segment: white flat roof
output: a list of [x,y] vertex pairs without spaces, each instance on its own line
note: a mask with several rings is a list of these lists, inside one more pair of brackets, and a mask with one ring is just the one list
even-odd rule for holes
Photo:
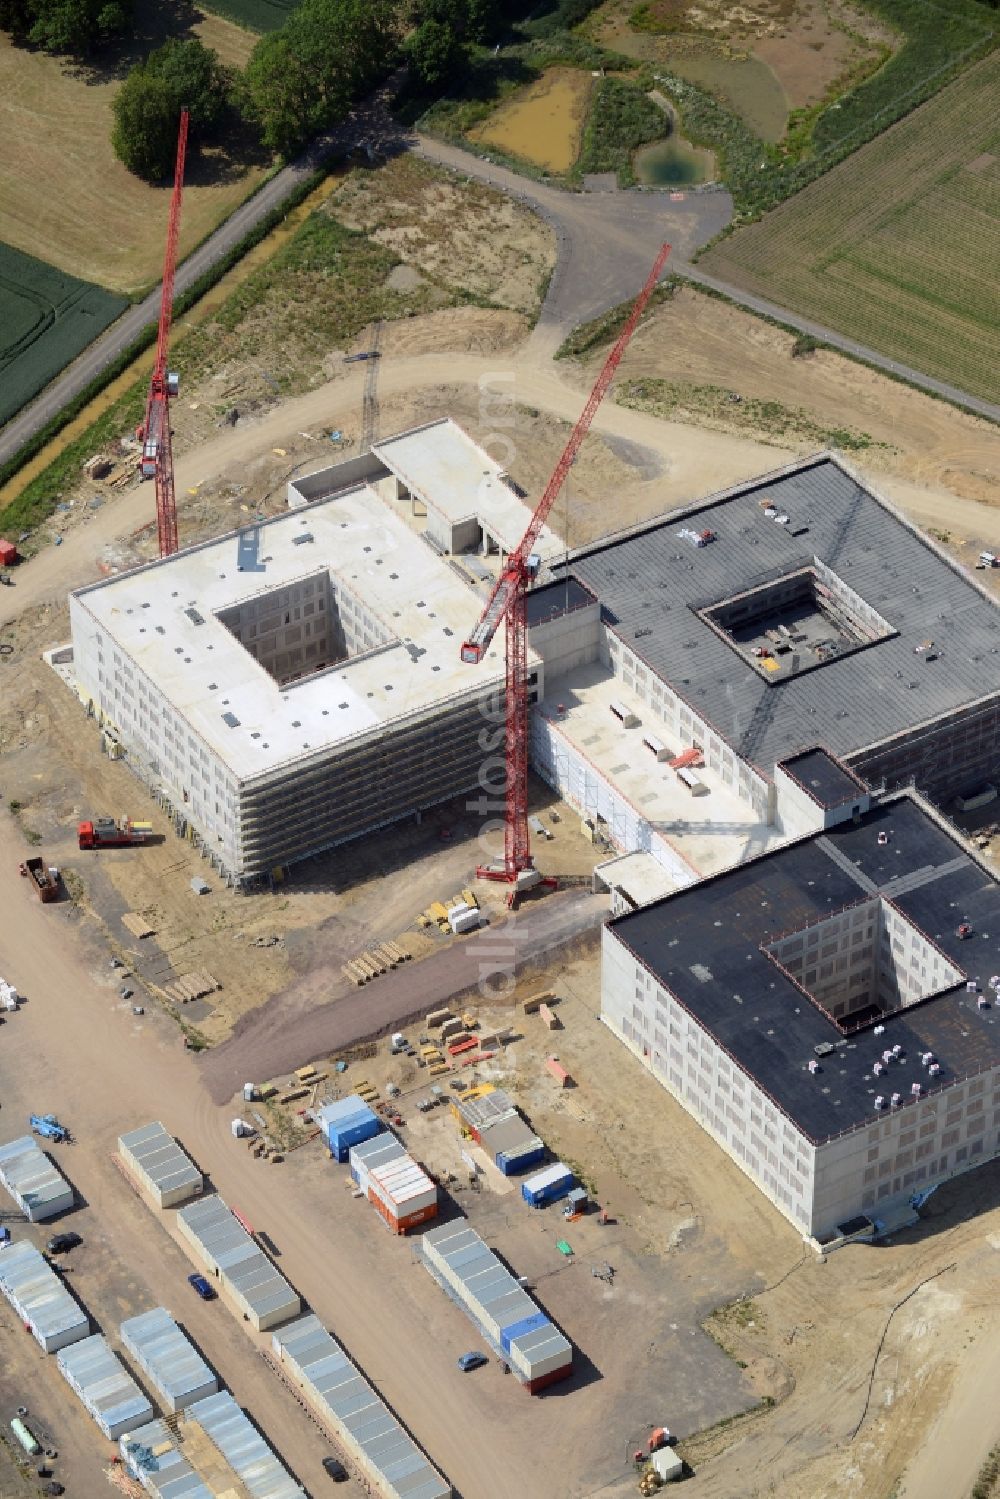
[[[238,779],[252,779],[286,763],[316,757],[358,735],[461,694],[483,694],[503,675],[503,631],[478,669],[462,664],[459,649],[485,602],[365,484],[259,525],[258,570],[237,570],[241,534],[235,532],[77,591],[73,601],[88,611]],[[258,595],[301,581],[324,570],[329,570],[335,586],[354,594],[398,642],[281,687],[215,615]]]
[[[583,759],[588,760],[682,857],[703,877],[762,853],[786,840],[777,828],[762,823],[754,810],[707,767],[697,767],[695,774],[709,789],[711,795],[695,798],[665,761],[658,761],[642,741],[647,731],[678,755],[686,748],[663,722],[608,669],[597,664],[581,667],[567,676],[546,680],[544,702],[534,711],[542,713]],[[627,730],[611,713],[612,700],[632,710],[639,725]],[[566,707],[563,715],[555,713],[556,702]]]
[[623,891],[639,905],[648,904],[680,888],[677,879],[657,861],[653,854],[643,851],[621,855],[598,866],[595,872],[608,883]]
[[[372,451],[424,504],[439,511],[453,524],[477,517],[509,551],[515,549],[528,526],[535,503],[521,499],[504,479],[502,468],[449,417],[421,426],[374,444]],[[548,527],[544,527],[534,550],[545,559],[564,554],[565,546]]]

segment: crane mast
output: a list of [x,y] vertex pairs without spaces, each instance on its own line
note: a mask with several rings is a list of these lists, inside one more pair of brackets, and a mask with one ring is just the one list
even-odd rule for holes
[[513,895],[523,886],[534,882],[530,877],[533,867],[527,820],[528,788],[529,688],[527,669],[527,591],[539,565],[533,549],[643,312],[660,277],[671,247],[664,244],[594,385],[583,410],[516,550],[509,555],[478,623],[460,649],[463,662],[478,665],[489,648],[503,619],[506,635],[505,720],[506,797],[504,865],[478,868],[478,876],[511,883]]
[[188,109],[183,109],[180,116],[173,192],[170,205],[163,271],[156,355],[147,401],[145,420],[139,434],[142,440],[141,477],[155,480],[158,540],[161,559],[178,551],[178,537],[169,408],[170,398],[177,393],[177,377],[168,372],[169,342],[172,317],[173,291],[179,233],[189,116]]

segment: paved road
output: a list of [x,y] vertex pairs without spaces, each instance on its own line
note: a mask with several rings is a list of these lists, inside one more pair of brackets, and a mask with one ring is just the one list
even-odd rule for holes
[[906,380],[924,390],[940,396],[973,413],[1000,423],[1000,406],[969,394],[950,384],[895,361],[864,345],[841,335],[786,308],[707,275],[697,267],[680,261],[672,264],[672,271],[693,283],[721,293],[731,300],[755,313],[778,320],[802,333],[810,335],[850,355]]
[[360,989],[350,986],[340,973],[341,952],[240,1021],[231,1039],[207,1052],[201,1060],[202,1078],[213,1100],[221,1104],[234,1095],[246,1079],[286,1073],[310,1060],[345,1048],[355,1041],[391,1030],[485,981],[490,984],[490,975],[519,970],[585,933],[597,930],[607,913],[606,902],[583,889],[542,896],[512,916],[464,942],[453,943],[426,958],[391,971]]
[[[132,344],[147,325],[156,323],[159,317],[160,283],[144,300],[130,308],[83,352],[81,356],[0,431],[0,464],[6,461]],[[364,116],[353,117],[341,130],[319,139],[302,157],[278,171],[258,192],[244,203],[176,269],[175,294],[179,295],[220,261],[273,210],[281,206],[301,184],[334,152],[346,149],[364,130]]]

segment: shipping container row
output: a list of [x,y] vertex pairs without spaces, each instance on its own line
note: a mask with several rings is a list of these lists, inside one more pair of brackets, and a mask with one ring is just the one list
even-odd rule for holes
[[572,1345],[477,1234],[465,1224],[449,1223],[430,1229],[420,1239],[420,1251],[425,1267],[471,1318],[499,1356],[505,1359],[522,1384],[533,1393],[572,1373]]
[[351,1175],[393,1232],[401,1235],[436,1216],[438,1209],[437,1187],[427,1174],[405,1151],[396,1137],[385,1132],[351,1148],[349,1154]]

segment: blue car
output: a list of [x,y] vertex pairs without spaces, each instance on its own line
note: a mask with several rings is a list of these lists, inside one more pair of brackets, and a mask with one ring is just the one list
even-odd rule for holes
[[463,1354],[458,1360],[458,1366],[464,1372],[470,1372],[488,1363],[488,1358],[481,1352],[474,1351]]
[[201,1299],[208,1301],[215,1299],[216,1293],[206,1278],[200,1274],[192,1274],[188,1276],[188,1282],[194,1289]]

